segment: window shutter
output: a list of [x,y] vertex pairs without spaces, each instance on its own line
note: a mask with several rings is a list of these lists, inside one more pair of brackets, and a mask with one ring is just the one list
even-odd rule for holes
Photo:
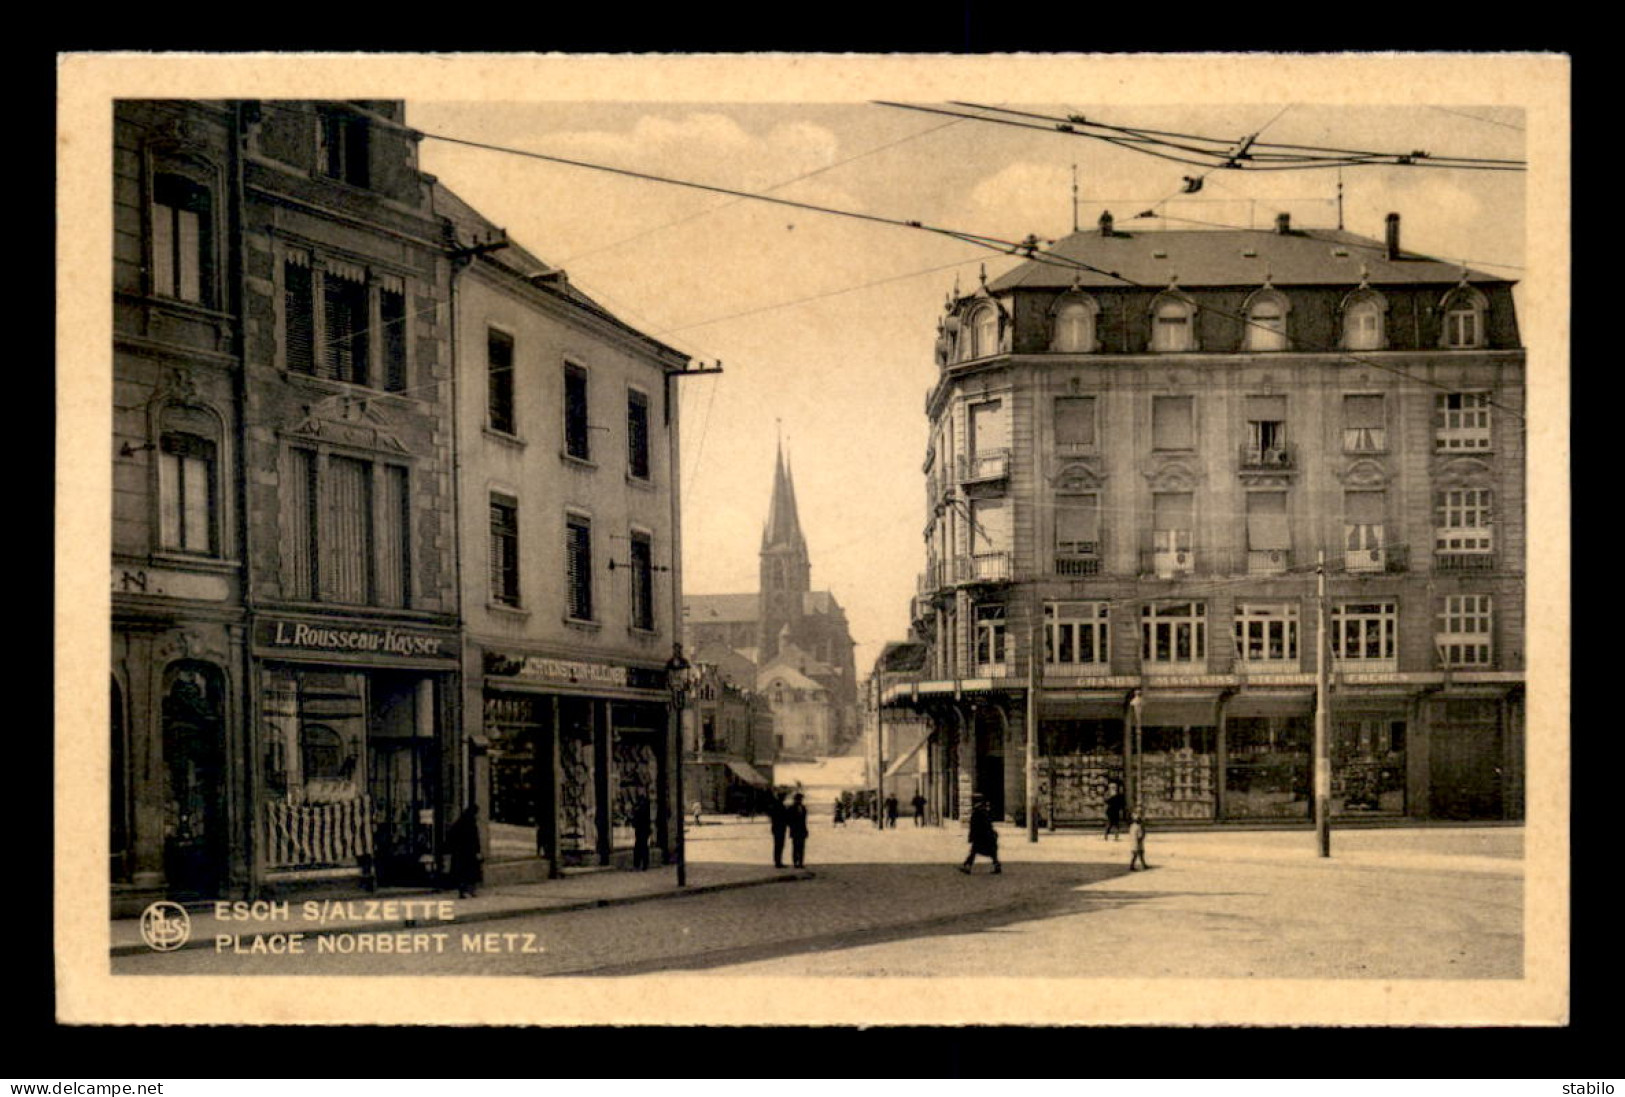
[[290,255],[284,266],[284,354],[286,367],[290,370],[312,374],[314,368],[314,321],[313,278],[306,259]]
[[1247,495],[1248,548],[1255,551],[1286,550],[1290,548],[1290,536],[1287,521],[1285,492],[1254,492]]
[[1056,547],[1058,551],[1085,551],[1084,546],[1088,546],[1091,551],[1098,540],[1098,517],[1097,496],[1092,495],[1057,496],[1056,509]]
[[1154,530],[1191,530],[1193,526],[1194,497],[1192,493],[1179,493],[1161,492],[1153,495]]
[[1095,398],[1091,397],[1060,397],[1055,400],[1055,428],[1056,442],[1058,446],[1080,445],[1093,445],[1095,441]]
[[1194,446],[1193,400],[1188,396],[1155,396],[1153,400],[1153,445],[1155,449],[1188,449]]
[[378,537],[379,561],[377,602],[381,605],[399,607],[408,604],[408,574],[410,517],[408,483],[408,470],[403,467],[390,465],[384,467],[383,486],[384,497],[381,512],[382,527]]
[[371,548],[370,464],[346,457],[332,456],[328,460],[329,521],[322,553],[329,573],[326,593],[337,601],[351,603],[366,603],[369,599],[369,556]]
[[284,507],[289,584],[289,596],[307,600],[314,597],[315,561],[316,556],[314,511],[316,486],[316,458],[313,452],[305,450],[293,450],[290,455],[290,475],[285,486],[286,494]]
[[1245,400],[1245,415],[1248,422],[1267,421],[1280,422],[1286,420],[1286,396],[1247,396]]
[[1358,491],[1345,493],[1345,522],[1352,525],[1382,525],[1385,521],[1385,493],[1378,491]]
[[1345,427],[1363,429],[1380,428],[1384,427],[1384,398],[1380,395],[1350,395],[1344,397]]
[[393,392],[402,392],[408,388],[407,369],[407,329],[404,291],[396,288],[384,288],[380,293],[380,317],[386,390]]

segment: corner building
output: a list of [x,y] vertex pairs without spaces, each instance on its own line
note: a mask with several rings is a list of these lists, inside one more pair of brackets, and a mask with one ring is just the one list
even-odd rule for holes
[[1380,239],[1293,226],[1283,213],[1272,230],[1123,232],[1104,214],[1097,230],[1072,234],[1036,258],[948,303],[935,346],[940,375],[928,398],[926,565],[911,607],[914,631],[930,649],[919,680],[887,688],[884,704],[928,714],[934,727],[925,751],[930,796],[945,816],[965,813],[972,792],[987,795],[1001,817],[1022,818],[1030,673],[1037,715],[1035,815],[1064,824],[1099,821],[1113,781],[1130,785],[1153,821],[1310,820],[1318,554],[1325,556],[1334,817],[1517,819],[1523,817],[1524,364],[1510,282],[1402,250],[1397,214]]

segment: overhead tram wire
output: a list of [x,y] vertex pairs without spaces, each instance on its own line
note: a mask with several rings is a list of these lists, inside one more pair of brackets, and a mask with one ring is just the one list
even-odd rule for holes
[[[431,133],[423,132],[424,138],[559,164],[604,172],[630,178],[753,199],[771,204],[854,219],[868,223],[915,229],[959,240],[1000,253],[1077,271],[1084,271],[1138,288],[1156,288],[1077,259],[1040,251],[1037,236],[1031,236],[1020,242],[933,225],[924,222],[843,209],[648,173]],[[1388,365],[1332,349],[1305,352],[1336,354],[1345,359],[1444,390],[1445,386]],[[1253,324],[1250,319],[1199,304],[1200,309],[1246,324]],[[1502,408],[1521,419],[1523,415],[1515,409]]]

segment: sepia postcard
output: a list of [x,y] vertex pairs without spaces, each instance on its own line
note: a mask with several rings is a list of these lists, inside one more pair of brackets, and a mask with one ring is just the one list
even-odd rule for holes
[[1569,59],[1541,54],[698,55],[70,54],[59,56],[55,935],[58,1019],[67,1024],[718,1025],[1566,1025],[1569,1011],[1568,345]]

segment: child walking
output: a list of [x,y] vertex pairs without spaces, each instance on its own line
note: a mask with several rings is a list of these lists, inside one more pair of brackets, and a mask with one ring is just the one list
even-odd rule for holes
[[1129,833],[1131,841],[1131,854],[1130,871],[1134,871],[1138,868],[1143,869],[1150,869],[1145,859],[1145,827],[1139,812],[1132,812],[1129,816],[1130,820]]

